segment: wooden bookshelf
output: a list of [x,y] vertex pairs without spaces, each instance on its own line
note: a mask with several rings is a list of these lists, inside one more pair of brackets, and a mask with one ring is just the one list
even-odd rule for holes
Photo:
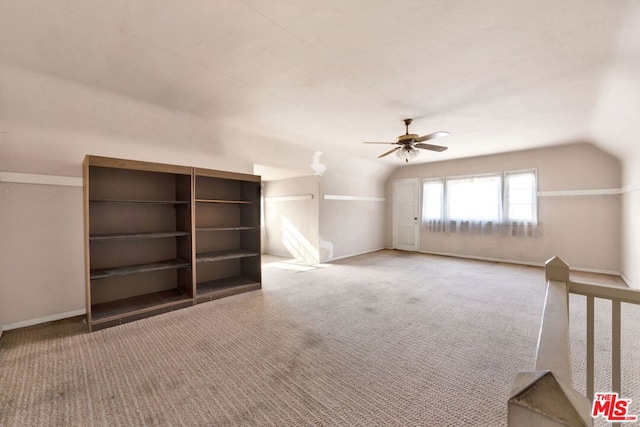
[[196,168],[194,172],[195,190],[195,230],[197,235],[195,257],[197,266],[194,279],[196,286],[196,302],[202,302],[261,288],[260,247],[260,177],[248,175],[236,176]]
[[193,280],[192,169],[187,167],[87,156],[84,162],[85,228],[87,292],[87,316],[90,331],[193,304],[195,290]]
[[84,177],[85,247],[87,322],[90,331],[112,326],[206,301],[261,288],[260,241],[260,177],[229,172],[93,156],[86,156],[83,166]]

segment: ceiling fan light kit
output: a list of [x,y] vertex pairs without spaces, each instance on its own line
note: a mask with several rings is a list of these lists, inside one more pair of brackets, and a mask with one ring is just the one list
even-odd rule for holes
[[417,148],[438,152],[445,151],[448,147],[422,143],[429,140],[450,135],[449,132],[441,131],[422,136],[415,134],[410,134],[408,128],[412,121],[412,119],[404,119],[403,121],[405,125],[406,133],[403,135],[398,136],[396,142],[364,142],[371,144],[384,144],[399,145],[377,157],[381,158],[395,152],[397,157],[405,160],[406,164],[410,160],[416,158],[420,152]]
[[419,150],[413,147],[404,147],[401,149],[396,151],[396,156],[401,159],[405,160],[406,164],[410,160],[414,159],[415,158],[420,154]]

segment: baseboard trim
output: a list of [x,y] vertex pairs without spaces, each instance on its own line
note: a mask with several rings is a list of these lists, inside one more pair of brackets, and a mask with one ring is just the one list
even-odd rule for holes
[[[430,251],[418,251],[419,253],[452,257],[484,261],[505,263],[530,266],[539,267],[544,267],[544,262],[532,262],[519,260],[487,257],[467,255]],[[621,276],[621,272],[613,270],[597,269],[570,266],[570,270],[574,271]]]
[[275,256],[283,258],[289,258],[287,259],[293,258],[290,253],[285,254],[281,253],[277,253],[270,251],[263,251],[262,254],[264,255],[268,255]]
[[611,275],[622,277],[620,271],[612,270],[600,269],[596,269],[580,267],[570,267],[570,270],[589,273],[594,273],[598,274]]
[[442,252],[430,251],[424,251],[420,250],[419,253],[451,257],[466,259],[495,262],[514,264],[531,266],[538,267],[544,267],[544,263],[538,263],[519,260],[496,258],[486,257],[471,255],[458,254]]
[[331,262],[344,259],[353,257],[370,253],[379,251],[387,248],[383,247],[380,247],[375,249],[374,249],[352,254],[340,256],[341,257],[336,257],[329,259],[321,261],[322,262],[320,263]]
[[[331,262],[348,258],[366,254],[386,249],[390,249],[391,248],[384,247],[381,247],[374,249],[356,253],[350,254],[323,260],[320,261],[321,264]],[[288,257],[289,255],[285,256],[278,254],[277,254],[270,252],[263,252],[264,254],[282,257]]]
[[293,257],[290,253],[286,253],[286,254],[283,253],[267,252],[266,251],[261,253],[264,255],[275,256],[277,257],[284,258],[288,260],[295,260],[306,263],[310,263],[317,264],[317,260],[313,259],[302,259]]
[[0,326],[0,332],[3,328],[6,331],[25,327],[37,325],[43,323],[69,318],[86,314],[86,309],[78,309],[80,310],[75,310],[42,317],[13,323],[7,324]]

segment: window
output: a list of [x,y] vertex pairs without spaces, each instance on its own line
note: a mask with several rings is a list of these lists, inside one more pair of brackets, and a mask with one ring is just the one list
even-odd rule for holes
[[444,196],[444,179],[439,178],[437,179],[428,179],[424,181],[423,212],[423,220],[443,220]]
[[444,231],[444,224],[443,220],[444,216],[444,178],[438,178],[434,179],[424,179],[422,215],[422,222],[423,228],[433,231]]
[[449,220],[482,222],[485,221],[500,222],[502,216],[501,177],[500,173],[486,176],[472,176],[446,179],[446,194]]
[[506,218],[508,222],[520,222],[537,223],[536,188],[536,176],[535,171],[517,171],[513,172],[505,172],[505,194]]
[[537,188],[536,184],[537,178],[535,169],[480,175],[424,179],[422,223],[424,229],[431,231],[466,232],[488,234],[537,235]]

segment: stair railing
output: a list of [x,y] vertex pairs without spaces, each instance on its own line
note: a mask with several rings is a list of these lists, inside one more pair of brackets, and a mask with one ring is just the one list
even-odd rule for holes
[[[593,426],[592,403],[594,398],[595,326],[594,306],[596,297],[612,301],[612,357],[611,390],[606,391],[621,394],[621,303],[640,304],[640,291],[626,288],[582,283],[571,281],[569,277],[569,267],[560,257],[554,257],[545,263],[545,276],[547,283],[547,289],[539,337],[534,371],[520,373],[516,376],[508,404],[508,423],[509,427],[534,426]],[[587,396],[582,395],[573,387],[569,335],[569,293],[586,296],[586,372]]]

